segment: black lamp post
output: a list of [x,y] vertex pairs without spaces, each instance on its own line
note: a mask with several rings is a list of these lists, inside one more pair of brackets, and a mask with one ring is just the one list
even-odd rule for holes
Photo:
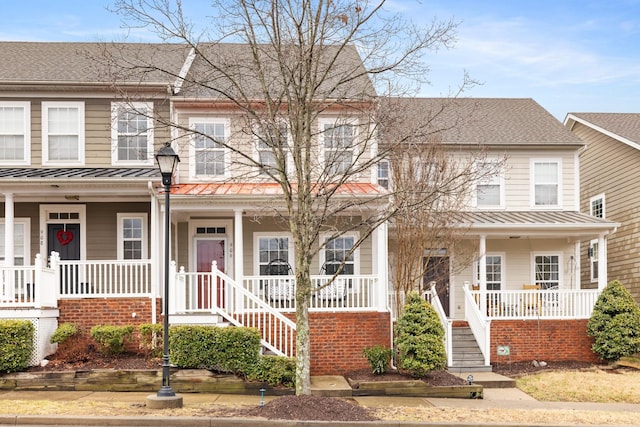
[[165,233],[164,284],[163,309],[164,313],[163,334],[163,360],[162,365],[163,369],[162,382],[162,386],[156,395],[159,397],[172,397],[176,395],[170,385],[169,343],[169,306],[168,302],[169,292],[169,268],[170,256],[169,245],[170,223],[170,189],[172,182],[172,177],[178,162],[180,161],[179,157],[168,143],[158,151],[155,157],[162,177],[162,183],[165,189]]

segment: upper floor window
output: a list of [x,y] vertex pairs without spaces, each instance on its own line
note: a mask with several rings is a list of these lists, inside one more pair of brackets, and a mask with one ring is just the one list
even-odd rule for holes
[[605,218],[605,198],[604,194],[601,194],[590,198],[589,210],[590,215],[599,218]]
[[356,127],[354,123],[346,123],[333,120],[333,121],[322,120],[320,123],[324,144],[324,156],[325,170],[331,175],[344,174],[352,167],[354,154],[353,154],[356,135]]
[[561,205],[560,200],[560,162],[556,160],[537,160],[532,162],[533,205],[537,207],[541,206],[550,207],[558,207]]
[[[13,265],[19,266],[24,265],[28,265],[28,261],[30,254],[30,220],[27,218],[15,218],[14,221],[14,240],[13,238],[14,261]],[[5,243],[5,219],[0,219],[0,263],[4,263],[6,250]]]
[[378,176],[377,177],[377,181],[380,186],[386,189],[389,189],[390,181],[390,164],[388,160],[384,159],[379,161],[377,171]]
[[112,162],[114,165],[119,164],[143,164],[145,165],[153,163],[153,153],[152,108],[151,104],[143,103],[126,104],[124,103],[114,103],[112,106],[112,131],[111,131],[113,151],[112,152]]
[[146,259],[147,255],[147,214],[143,213],[118,213],[118,228],[117,232],[118,240],[118,249],[117,253],[118,259],[134,259]]
[[192,176],[225,176],[227,169],[227,151],[222,144],[226,142],[228,131],[228,121],[221,119],[199,119],[190,119],[190,124],[192,131],[192,139],[191,148],[193,155],[190,167]]
[[5,164],[29,164],[30,160],[30,102],[0,102],[0,163]]
[[84,103],[80,102],[42,102],[42,133],[43,155],[43,164],[57,164],[64,165],[84,163],[84,133],[85,129],[84,118]]
[[327,240],[323,253],[324,262],[320,274],[334,275],[342,264],[342,269],[339,274],[348,275],[358,274],[357,270],[357,249],[352,251],[357,239],[356,235],[350,233],[333,239]]
[[496,169],[496,166],[490,162],[483,162],[480,166],[481,170],[486,170],[489,176],[481,180],[476,186],[476,207],[503,207],[503,193],[504,189],[503,180],[503,175],[500,171],[490,172]]
[[560,284],[560,255],[550,254],[548,255],[534,255],[535,284],[540,286],[540,289],[558,289]]
[[276,156],[276,152],[281,152],[286,153],[286,150],[281,145],[287,144],[287,125],[283,123],[276,128],[269,127],[267,130],[263,131],[258,130],[256,133],[256,142],[257,160],[261,166],[262,174],[269,170],[273,173],[276,171],[278,166]]

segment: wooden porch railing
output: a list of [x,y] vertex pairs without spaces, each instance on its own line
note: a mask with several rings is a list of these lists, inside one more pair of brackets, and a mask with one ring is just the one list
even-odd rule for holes
[[465,303],[465,317],[474,336],[484,358],[484,365],[490,365],[490,334],[491,330],[490,325],[491,321],[481,312],[480,308],[475,296],[469,288],[468,284],[466,282],[463,287]]
[[291,357],[295,356],[295,336],[296,326],[294,322],[271,306],[261,298],[239,285],[232,279],[217,268],[217,264],[214,260],[210,272],[185,272],[183,266],[176,274],[176,266],[174,261],[170,266],[170,288],[174,292],[169,301],[169,310],[170,314],[208,313],[220,315],[233,325],[257,328],[261,333],[262,344],[276,354]]
[[[312,275],[311,278],[313,291],[309,307],[310,311],[369,311],[378,309],[378,298],[384,297],[378,288],[379,278],[373,275],[340,275],[331,283],[332,275]],[[270,305],[282,312],[295,312],[295,276],[250,276],[243,279],[244,288]]]
[[152,293],[151,278],[151,260],[60,260],[59,265],[60,273],[60,298],[141,297],[150,297]]
[[52,268],[47,267],[38,253],[33,266],[4,266],[0,267],[0,307],[5,308],[57,308],[57,293],[56,288],[57,280],[56,271],[58,259],[57,253],[53,252],[51,258],[51,262]]
[[[533,289],[531,290],[487,290],[485,294],[486,302],[486,317],[490,319],[589,319],[596,301],[602,290],[594,289]],[[468,290],[472,298],[471,302],[479,308],[482,292],[478,290]]]
[[452,324],[453,324],[452,320],[448,319],[445,313],[445,311],[438,296],[435,283],[434,283],[429,290],[425,292],[424,297],[433,307],[438,315],[445,332],[445,347],[447,358],[447,366],[453,366],[453,361]]

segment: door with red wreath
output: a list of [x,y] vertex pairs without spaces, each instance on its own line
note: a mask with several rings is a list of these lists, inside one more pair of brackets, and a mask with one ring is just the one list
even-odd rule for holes
[[[47,235],[48,255],[53,251],[58,252],[61,260],[80,260],[80,224],[59,224],[51,223],[47,225]],[[83,293],[88,291],[84,289],[87,285],[79,275],[78,266],[63,266],[61,269],[61,281],[60,285],[62,293]]]

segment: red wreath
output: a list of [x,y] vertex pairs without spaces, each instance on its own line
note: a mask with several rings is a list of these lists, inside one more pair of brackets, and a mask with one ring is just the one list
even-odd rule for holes
[[68,244],[73,240],[74,236],[72,231],[64,230],[59,230],[57,233],[57,238],[60,243],[60,244],[64,246]]

